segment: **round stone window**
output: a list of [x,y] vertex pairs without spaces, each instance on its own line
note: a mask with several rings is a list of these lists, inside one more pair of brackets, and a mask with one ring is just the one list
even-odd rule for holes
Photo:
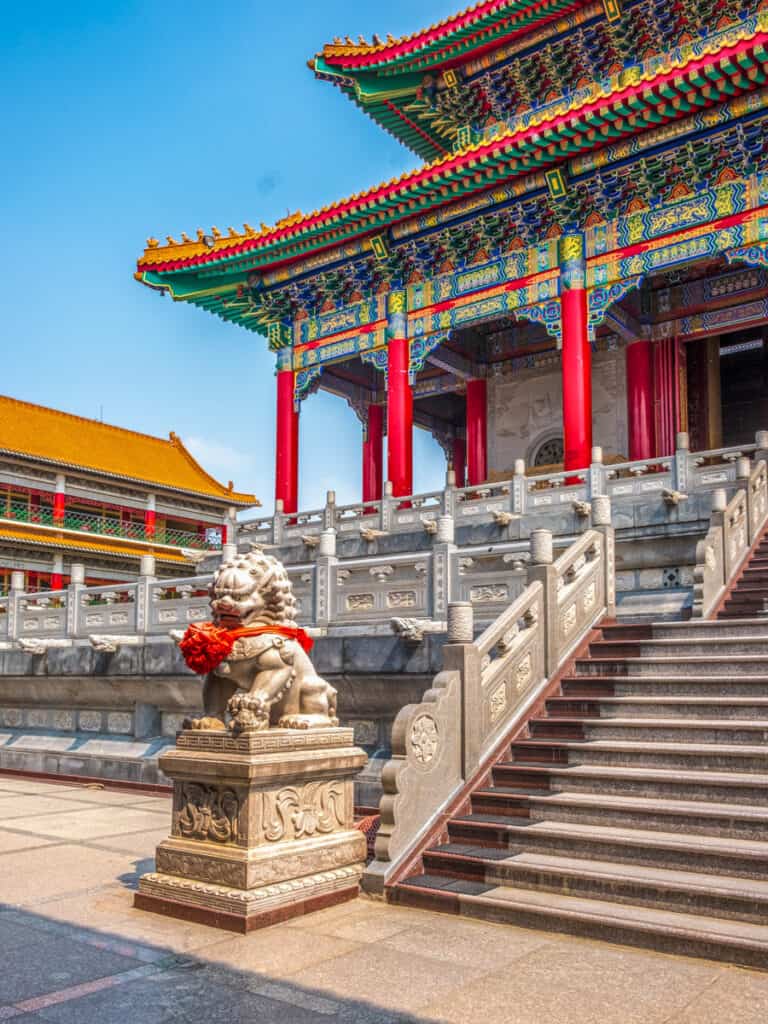
[[542,466],[558,465],[562,463],[564,459],[564,446],[562,437],[552,437],[543,442],[535,453],[532,464],[537,467]]

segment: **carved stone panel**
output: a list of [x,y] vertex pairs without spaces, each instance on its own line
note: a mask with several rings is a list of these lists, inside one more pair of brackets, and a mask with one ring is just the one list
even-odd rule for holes
[[238,823],[240,811],[240,800],[236,792],[231,788],[192,782],[182,782],[177,785],[177,809],[175,825],[177,833],[185,838],[211,841],[224,844],[237,842],[238,837]]
[[257,795],[256,800],[261,799],[261,826],[259,838],[271,843],[304,838],[330,833],[344,827],[345,813],[345,798],[344,787],[340,782],[328,781],[285,787],[276,791],[267,791]]

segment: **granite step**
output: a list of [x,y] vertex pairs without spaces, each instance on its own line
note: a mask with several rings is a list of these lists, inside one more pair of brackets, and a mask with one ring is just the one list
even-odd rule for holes
[[523,793],[511,787],[497,787],[476,790],[471,797],[472,814],[492,815],[499,820],[527,818],[532,821],[571,821],[583,824],[609,825],[629,828],[638,827],[669,832],[764,840],[768,840],[768,807],[664,798],[586,793],[539,792]]
[[[652,634],[655,639],[673,639],[691,637],[711,637],[727,639],[740,636],[763,637],[768,638],[768,620],[757,618],[745,618],[724,622],[717,620],[689,620],[685,622],[665,622],[652,625]],[[613,637],[613,627],[607,627],[602,631],[607,640]],[[619,634],[615,639],[626,639]]]
[[732,697],[685,696],[681,697],[645,696],[636,695],[628,697],[606,696],[591,698],[564,696],[549,698],[546,702],[546,714],[555,718],[615,718],[634,717],[699,719],[768,719],[768,696]]
[[744,805],[768,807],[768,773],[698,771],[625,766],[580,764],[544,765],[514,761],[500,761],[493,767],[492,776],[494,784],[529,792],[580,792],[596,794],[653,797],[701,802],[713,801],[727,803],[731,801]]
[[596,658],[675,658],[686,662],[689,658],[713,656],[717,657],[768,656],[768,636],[753,636],[729,638],[714,637],[672,638],[657,638],[633,641],[608,639],[594,642],[589,645],[589,656]]
[[519,739],[510,745],[513,760],[531,761],[542,764],[608,764],[620,766],[683,768],[687,770],[704,770],[750,772],[768,772],[768,746],[740,744],[633,741],[627,740],[548,740],[543,738]]
[[410,878],[396,887],[391,898],[402,904],[520,926],[580,935],[633,946],[649,947],[657,951],[709,958],[748,966],[765,968],[768,961],[768,927],[750,923],[608,901],[500,886],[492,887],[484,883],[424,874]]
[[768,841],[750,839],[681,833],[659,830],[555,820],[539,821],[504,819],[491,815],[469,814],[452,818],[448,823],[448,838],[451,843],[473,844],[482,850],[487,847],[504,850],[510,854],[528,851],[560,856],[578,856],[582,858],[644,865],[677,870],[692,870],[768,881]]
[[671,657],[581,658],[575,662],[575,673],[580,676],[612,676],[616,677],[625,675],[660,676],[671,674],[676,677],[689,675],[734,677],[748,675],[768,674],[768,655],[747,655],[736,658],[730,656],[710,655],[705,657],[697,656],[689,656],[684,659]]
[[705,916],[745,921],[762,925],[768,924],[768,881],[723,875],[713,876],[704,873],[583,859],[575,856],[553,856],[529,851],[510,855],[505,850],[479,849],[473,845],[446,843],[426,851],[423,860],[425,874],[484,883],[495,887],[501,885],[530,890],[591,898],[673,911],[694,912]]
[[759,745],[768,743],[768,721],[764,719],[745,720],[739,719],[708,719],[639,717],[587,718],[569,718],[560,716],[531,719],[529,723],[530,736],[534,739],[563,737],[570,738],[582,737],[586,740],[620,740],[662,742],[689,741],[696,744]]
[[561,685],[563,696],[596,698],[606,696],[626,697],[659,695],[681,697],[711,695],[715,697],[760,697],[768,694],[768,675],[755,674],[730,677],[724,672],[719,675],[690,675],[676,676],[668,672],[660,675],[572,675],[564,678]]

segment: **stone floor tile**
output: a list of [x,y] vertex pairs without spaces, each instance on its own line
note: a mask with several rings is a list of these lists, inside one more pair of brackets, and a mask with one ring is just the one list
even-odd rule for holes
[[425,913],[422,920],[410,921],[402,930],[381,939],[382,945],[407,953],[419,954],[448,962],[472,964],[479,961],[498,966],[506,962],[511,962],[558,941],[558,936],[539,931],[463,919],[455,916]]
[[193,969],[166,971],[138,981],[134,981],[40,1010],[40,1019],[61,1024],[125,1024],[128,1020],[142,1024],[187,1024],[191,1021],[203,1020],[208,1024],[327,1024],[329,1017],[306,1008],[271,999],[252,992],[243,986],[239,990],[232,986],[213,983],[208,976]]
[[[161,827],[124,835],[111,836],[89,840],[89,847],[136,854],[146,861],[154,860],[154,853],[158,844],[169,836],[171,823],[169,815],[168,822]],[[148,866],[145,870],[154,870],[154,866]]]
[[88,981],[130,970],[141,965],[138,960],[89,946],[67,938],[57,938],[38,932],[36,940],[17,946],[4,944],[0,977],[0,1006],[13,1004]]
[[484,1024],[664,1024],[698,995],[717,977],[720,967],[706,962],[666,956],[574,938],[565,939],[534,951],[502,971],[496,971],[424,1006],[421,1010],[426,1017],[443,1022],[464,1022],[469,1019],[482,1020]]
[[305,917],[297,918],[287,924],[288,927],[310,932],[319,933],[358,942],[375,942],[409,927],[414,912],[408,908],[389,907],[385,904],[361,898]]
[[84,852],[83,848],[73,844],[61,844],[49,848],[45,845],[31,849],[4,854],[0,860],[2,872],[2,898],[5,903],[31,905],[58,895],[72,894],[104,884],[113,884],[122,877],[135,877],[135,856],[93,849]]
[[43,838],[27,833],[15,833],[4,829],[0,829],[0,855],[11,852],[16,852],[21,850],[32,849],[46,846],[50,847],[62,843],[59,839]]
[[[360,948],[359,944],[326,935],[319,942],[316,934],[287,928],[279,925],[272,928],[254,931],[250,935],[228,938],[210,945],[198,951],[197,956],[212,965],[221,964],[235,969],[254,972],[258,975],[278,978],[348,953]],[[326,965],[330,971],[333,965]]]
[[690,1002],[681,1012],[670,1019],[668,1024],[755,1024],[764,1024],[768,1019],[768,974],[747,970],[731,969],[720,972],[714,982]]
[[291,973],[286,980],[332,998],[371,1001],[382,1009],[412,1013],[456,987],[467,984],[488,971],[486,963],[463,964],[449,963],[424,956],[403,953],[376,943],[336,958],[329,964],[323,963]]
[[0,819],[11,828],[15,828],[14,821],[20,819],[27,819],[77,810],[81,813],[99,813],[99,807],[73,797],[65,798],[54,795],[45,794],[13,795],[0,793]]
[[114,813],[103,814],[97,807],[85,809],[79,808],[41,816],[14,819],[10,827],[15,831],[28,832],[47,837],[63,838],[70,841],[83,840],[156,829],[166,824],[168,817],[163,811],[140,809],[127,810],[122,808]]

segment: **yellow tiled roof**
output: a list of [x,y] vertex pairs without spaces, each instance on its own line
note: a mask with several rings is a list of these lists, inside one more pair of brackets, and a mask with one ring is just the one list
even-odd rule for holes
[[115,538],[105,539],[98,537],[86,541],[73,537],[64,537],[50,530],[37,529],[33,526],[7,526],[3,523],[0,527],[0,542],[5,540],[29,542],[55,548],[64,548],[140,558],[142,555],[153,554],[158,561],[178,563],[184,565],[189,565],[191,561],[180,552],[175,552],[165,549],[159,550],[150,544],[142,546],[132,542],[123,542]]
[[208,474],[192,456],[173,432],[167,440],[5,396],[0,396],[0,450],[28,455],[66,466],[76,467],[192,493],[218,498],[236,505],[252,506],[260,504],[253,494],[235,492],[231,482],[226,487]]

